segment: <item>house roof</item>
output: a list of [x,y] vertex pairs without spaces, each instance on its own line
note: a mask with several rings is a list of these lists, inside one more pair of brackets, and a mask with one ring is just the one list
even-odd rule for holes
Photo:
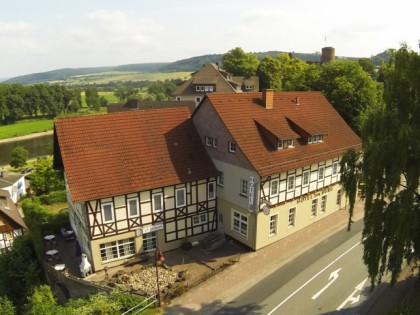
[[170,108],[164,109],[124,112],[109,114],[55,119],[55,133],[67,180],[72,197],[75,202],[90,200],[145,190],[217,176],[217,172],[208,156],[190,119],[190,114],[188,108]]
[[28,229],[16,206],[11,198],[10,194],[7,190],[0,189],[0,216],[6,217],[21,227],[27,230]]
[[257,76],[245,77],[234,77],[214,63],[210,63],[205,65],[199,70],[193,73],[191,78],[185,81],[178,86],[172,95],[181,95],[202,94],[202,92],[197,92],[195,89],[195,85],[199,84],[200,85],[216,85],[216,92],[237,92],[236,87],[242,85],[245,81],[249,85],[253,85],[255,90],[258,90],[259,86],[259,79]]
[[113,103],[107,105],[107,112],[110,113],[125,111],[136,110],[141,110],[158,109],[178,107],[188,107],[191,114],[195,110],[196,106],[195,101],[184,101],[186,100],[180,101],[143,101],[141,102],[133,100],[126,103]]
[[[296,168],[327,159],[340,156],[349,148],[360,149],[361,142],[359,138],[351,129],[327,100],[321,92],[275,92],[273,98],[273,109],[266,109],[262,100],[262,93],[211,93],[206,96],[216,111],[237,145],[257,172],[262,176],[267,176],[279,172]],[[307,132],[324,133],[324,141],[319,143],[307,144],[307,139],[298,138],[294,143],[294,148],[278,150],[268,143],[261,132],[259,125],[270,131],[274,135],[281,137],[292,137],[297,134],[295,124]],[[201,107],[198,107],[195,113],[199,111]],[[205,106],[205,101],[200,106]]]

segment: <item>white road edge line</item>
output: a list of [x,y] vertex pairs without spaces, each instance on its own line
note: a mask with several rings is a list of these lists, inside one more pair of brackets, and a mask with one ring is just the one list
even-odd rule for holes
[[280,307],[292,297],[307,285],[318,276],[328,268],[340,259],[347,254],[361,243],[361,240],[354,245],[335,259],[329,264],[321,270],[291,294],[266,315],[270,315],[272,314]]

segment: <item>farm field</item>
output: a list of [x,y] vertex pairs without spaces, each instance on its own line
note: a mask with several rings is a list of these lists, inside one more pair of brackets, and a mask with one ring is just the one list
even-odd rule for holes
[[105,84],[111,82],[122,81],[120,82],[129,81],[161,81],[173,79],[180,79],[184,80],[190,78],[191,72],[169,72],[165,73],[161,72],[132,72],[114,71],[112,72],[106,72],[91,74],[75,76],[70,77],[64,80],[54,81],[50,82],[55,83],[66,85],[72,85],[101,84]]

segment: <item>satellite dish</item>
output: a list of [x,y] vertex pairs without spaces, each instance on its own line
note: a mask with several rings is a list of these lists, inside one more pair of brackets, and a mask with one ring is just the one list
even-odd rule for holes
[[265,215],[269,215],[270,213],[270,208],[266,205],[265,204],[263,208],[263,212]]

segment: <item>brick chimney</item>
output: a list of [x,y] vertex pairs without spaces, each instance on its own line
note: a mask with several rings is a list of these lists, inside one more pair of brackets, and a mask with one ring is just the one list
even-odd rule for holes
[[274,90],[272,89],[264,89],[262,92],[262,98],[263,106],[267,109],[273,109],[273,104]]

